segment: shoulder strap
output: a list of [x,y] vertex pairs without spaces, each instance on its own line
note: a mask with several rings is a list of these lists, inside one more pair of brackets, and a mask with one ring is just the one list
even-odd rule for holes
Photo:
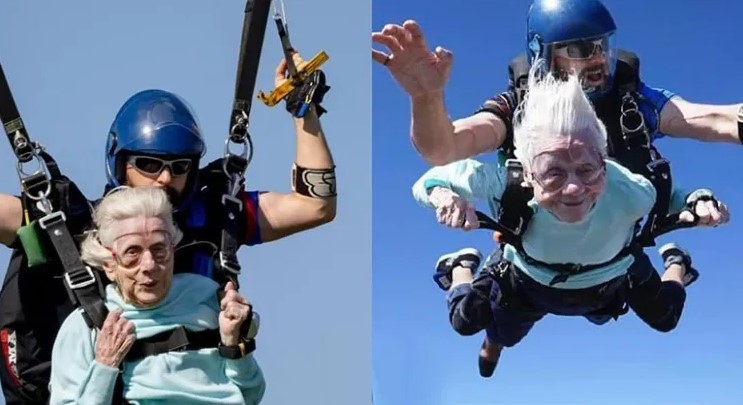
[[[239,195],[243,188],[245,181],[244,176],[253,154],[252,141],[248,130],[250,113],[257,74],[271,4],[271,0],[248,0],[245,7],[235,86],[235,96],[230,117],[230,131],[226,143],[222,167],[227,187],[221,198],[223,209],[223,228],[218,259],[216,266],[225,278],[221,284],[231,281],[239,288],[238,278],[241,269],[237,259],[237,251],[240,246],[236,219],[243,215],[245,207]],[[242,145],[243,151],[239,156],[230,152],[230,142]]]
[[[211,162],[200,171],[199,176],[200,180],[206,188],[206,193],[207,221],[219,221],[219,231],[220,243],[219,250],[215,259],[215,269],[218,273],[215,279],[221,286],[231,281],[239,288],[238,278],[241,271],[240,265],[237,259],[237,252],[240,246],[241,232],[245,227],[245,208],[239,192],[244,181],[239,174],[246,166],[247,161],[240,159],[230,159],[220,158]],[[230,182],[235,182],[236,190],[230,190]],[[226,177],[229,172],[231,177]]]
[[[60,186],[59,202],[58,206],[59,210],[38,219],[38,224],[41,229],[45,230],[49,239],[52,243],[64,270],[64,278],[69,297],[74,306],[80,306],[83,310],[83,316],[86,322],[100,328],[103,324],[108,312],[103,300],[104,287],[99,271],[93,269],[82,262],[79,251],[68,226],[70,218],[66,218],[65,211],[72,211],[73,200],[83,199],[87,206],[87,201],[75,184],[61,174],[55,161],[48,155],[44,154],[53,181]],[[82,230],[87,224],[80,223],[78,227]],[[84,218],[90,219],[91,213],[88,211]],[[77,201],[78,205],[83,201]]]
[[620,92],[620,94],[629,91],[636,91],[639,86],[640,80],[640,59],[635,53],[621,49],[617,49],[617,62],[615,72],[615,85]]
[[[84,307],[86,321],[102,325],[106,310],[102,300],[99,280],[91,269],[82,262],[75,242],[68,227],[66,214],[60,206],[53,206],[52,192],[60,183],[64,191],[69,189],[70,181],[62,176],[56,163],[49,154],[45,153],[41,145],[31,140],[18,110],[5,75],[0,66],[0,118],[3,122],[5,131],[18,163],[18,173],[21,181],[22,195],[26,207],[31,206],[38,209],[42,214],[36,220],[38,225],[47,235],[64,270],[64,278],[70,299],[74,305]],[[21,167],[35,159],[39,167],[35,172],[28,174]]]
[[515,159],[508,159],[506,162],[506,183],[504,192],[499,203],[496,218],[496,222],[501,229],[496,232],[497,240],[503,243],[510,244],[518,249],[521,247],[521,239],[527,228],[529,222],[533,215],[533,211],[528,205],[529,201],[533,198],[533,190],[523,185],[524,177],[523,168],[520,162]]
[[517,107],[521,102],[526,92],[527,88],[529,70],[529,66],[525,54],[522,54],[511,59],[508,66],[509,82],[509,86],[515,90],[517,95]]

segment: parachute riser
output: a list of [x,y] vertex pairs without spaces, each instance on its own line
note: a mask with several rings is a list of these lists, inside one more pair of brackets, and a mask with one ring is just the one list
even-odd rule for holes
[[258,94],[258,99],[268,106],[273,107],[286,98],[295,88],[299,87],[304,83],[308,76],[317,70],[329,59],[329,55],[324,51],[320,51],[311,59],[298,68],[294,62],[293,55],[296,51],[291,44],[287,25],[280,13],[275,13],[274,19],[282,46],[282,50],[288,67],[288,80],[287,80],[267,94],[260,90]]

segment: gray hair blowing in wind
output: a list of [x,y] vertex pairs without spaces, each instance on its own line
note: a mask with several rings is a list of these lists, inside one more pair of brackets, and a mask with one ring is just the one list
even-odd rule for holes
[[545,62],[541,60],[534,63],[529,73],[528,84],[528,91],[518,108],[516,114],[520,118],[514,125],[514,154],[526,167],[530,167],[536,151],[540,149],[539,145],[549,141],[555,137],[570,137],[576,134],[591,134],[595,144],[593,145],[602,157],[606,157],[607,131],[604,125],[598,117],[591,103],[582,88],[579,78],[575,75],[569,75],[564,81],[550,74],[539,75],[540,66]]

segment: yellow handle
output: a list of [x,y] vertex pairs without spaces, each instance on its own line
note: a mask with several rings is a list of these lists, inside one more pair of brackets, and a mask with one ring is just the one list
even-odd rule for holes
[[[257,97],[265,104],[270,107],[273,107],[286,97],[295,87],[293,81],[291,78],[284,82],[279,86],[267,94],[262,91],[259,92]],[[313,57],[297,74],[299,81],[303,81],[307,76],[316,70],[329,59],[329,55],[325,51],[321,51]]]

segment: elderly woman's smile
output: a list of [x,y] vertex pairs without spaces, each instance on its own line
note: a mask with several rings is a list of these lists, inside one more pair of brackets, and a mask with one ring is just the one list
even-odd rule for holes
[[593,136],[579,133],[575,135],[555,137],[535,146],[535,154],[530,169],[530,178],[534,187],[535,197],[539,204],[549,210],[562,221],[570,223],[578,222],[584,219],[605,187],[605,164],[600,154],[592,143]]

